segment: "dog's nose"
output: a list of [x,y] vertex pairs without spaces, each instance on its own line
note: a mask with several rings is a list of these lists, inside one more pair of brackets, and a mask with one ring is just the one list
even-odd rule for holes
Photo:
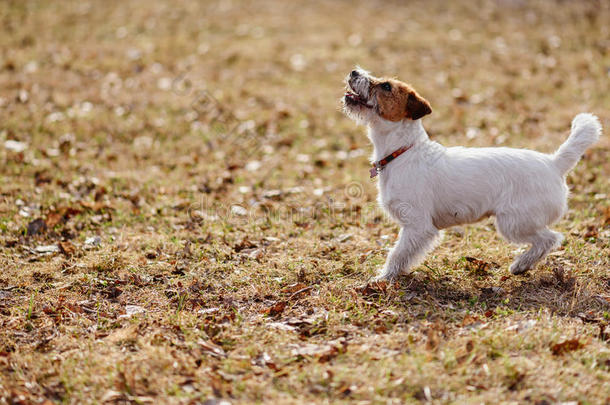
[[350,74],[350,77],[354,78],[359,76],[359,72],[356,70],[352,70]]

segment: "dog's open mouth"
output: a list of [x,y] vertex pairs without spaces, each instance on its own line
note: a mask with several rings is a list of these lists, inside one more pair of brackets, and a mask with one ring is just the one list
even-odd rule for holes
[[347,90],[344,96],[346,101],[347,102],[353,104],[358,104],[363,106],[367,108],[372,108],[373,106],[368,104],[366,100],[364,99],[358,94],[350,89],[347,89]]

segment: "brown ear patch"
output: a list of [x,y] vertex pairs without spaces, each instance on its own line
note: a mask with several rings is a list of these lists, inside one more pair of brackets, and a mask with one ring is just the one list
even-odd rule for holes
[[382,79],[376,79],[374,85],[374,94],[377,99],[377,106],[379,115],[386,120],[397,122],[407,118],[416,120],[428,114],[432,111],[429,103],[407,84],[397,80],[391,79],[387,80],[391,85],[391,91],[385,90],[379,87],[381,83],[387,82]]
[[419,119],[428,114],[432,112],[430,105],[428,101],[424,99],[415,92],[410,92],[407,99],[406,111],[407,117],[413,120]]

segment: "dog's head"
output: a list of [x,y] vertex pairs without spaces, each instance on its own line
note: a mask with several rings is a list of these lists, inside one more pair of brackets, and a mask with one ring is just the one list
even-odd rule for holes
[[344,110],[349,117],[369,125],[375,120],[379,119],[394,122],[405,120],[418,120],[432,111],[429,103],[407,84],[395,79],[376,78],[364,70],[358,68],[350,73],[346,79],[346,92],[343,98]]

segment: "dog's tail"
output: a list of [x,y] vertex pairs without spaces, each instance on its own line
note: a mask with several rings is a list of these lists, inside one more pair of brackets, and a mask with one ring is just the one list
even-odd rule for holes
[[553,156],[554,163],[562,175],[566,174],[569,171],[576,165],[587,148],[597,141],[601,134],[602,128],[598,119],[595,115],[587,113],[583,113],[576,115],[572,122],[571,132],[568,138],[559,148]]

